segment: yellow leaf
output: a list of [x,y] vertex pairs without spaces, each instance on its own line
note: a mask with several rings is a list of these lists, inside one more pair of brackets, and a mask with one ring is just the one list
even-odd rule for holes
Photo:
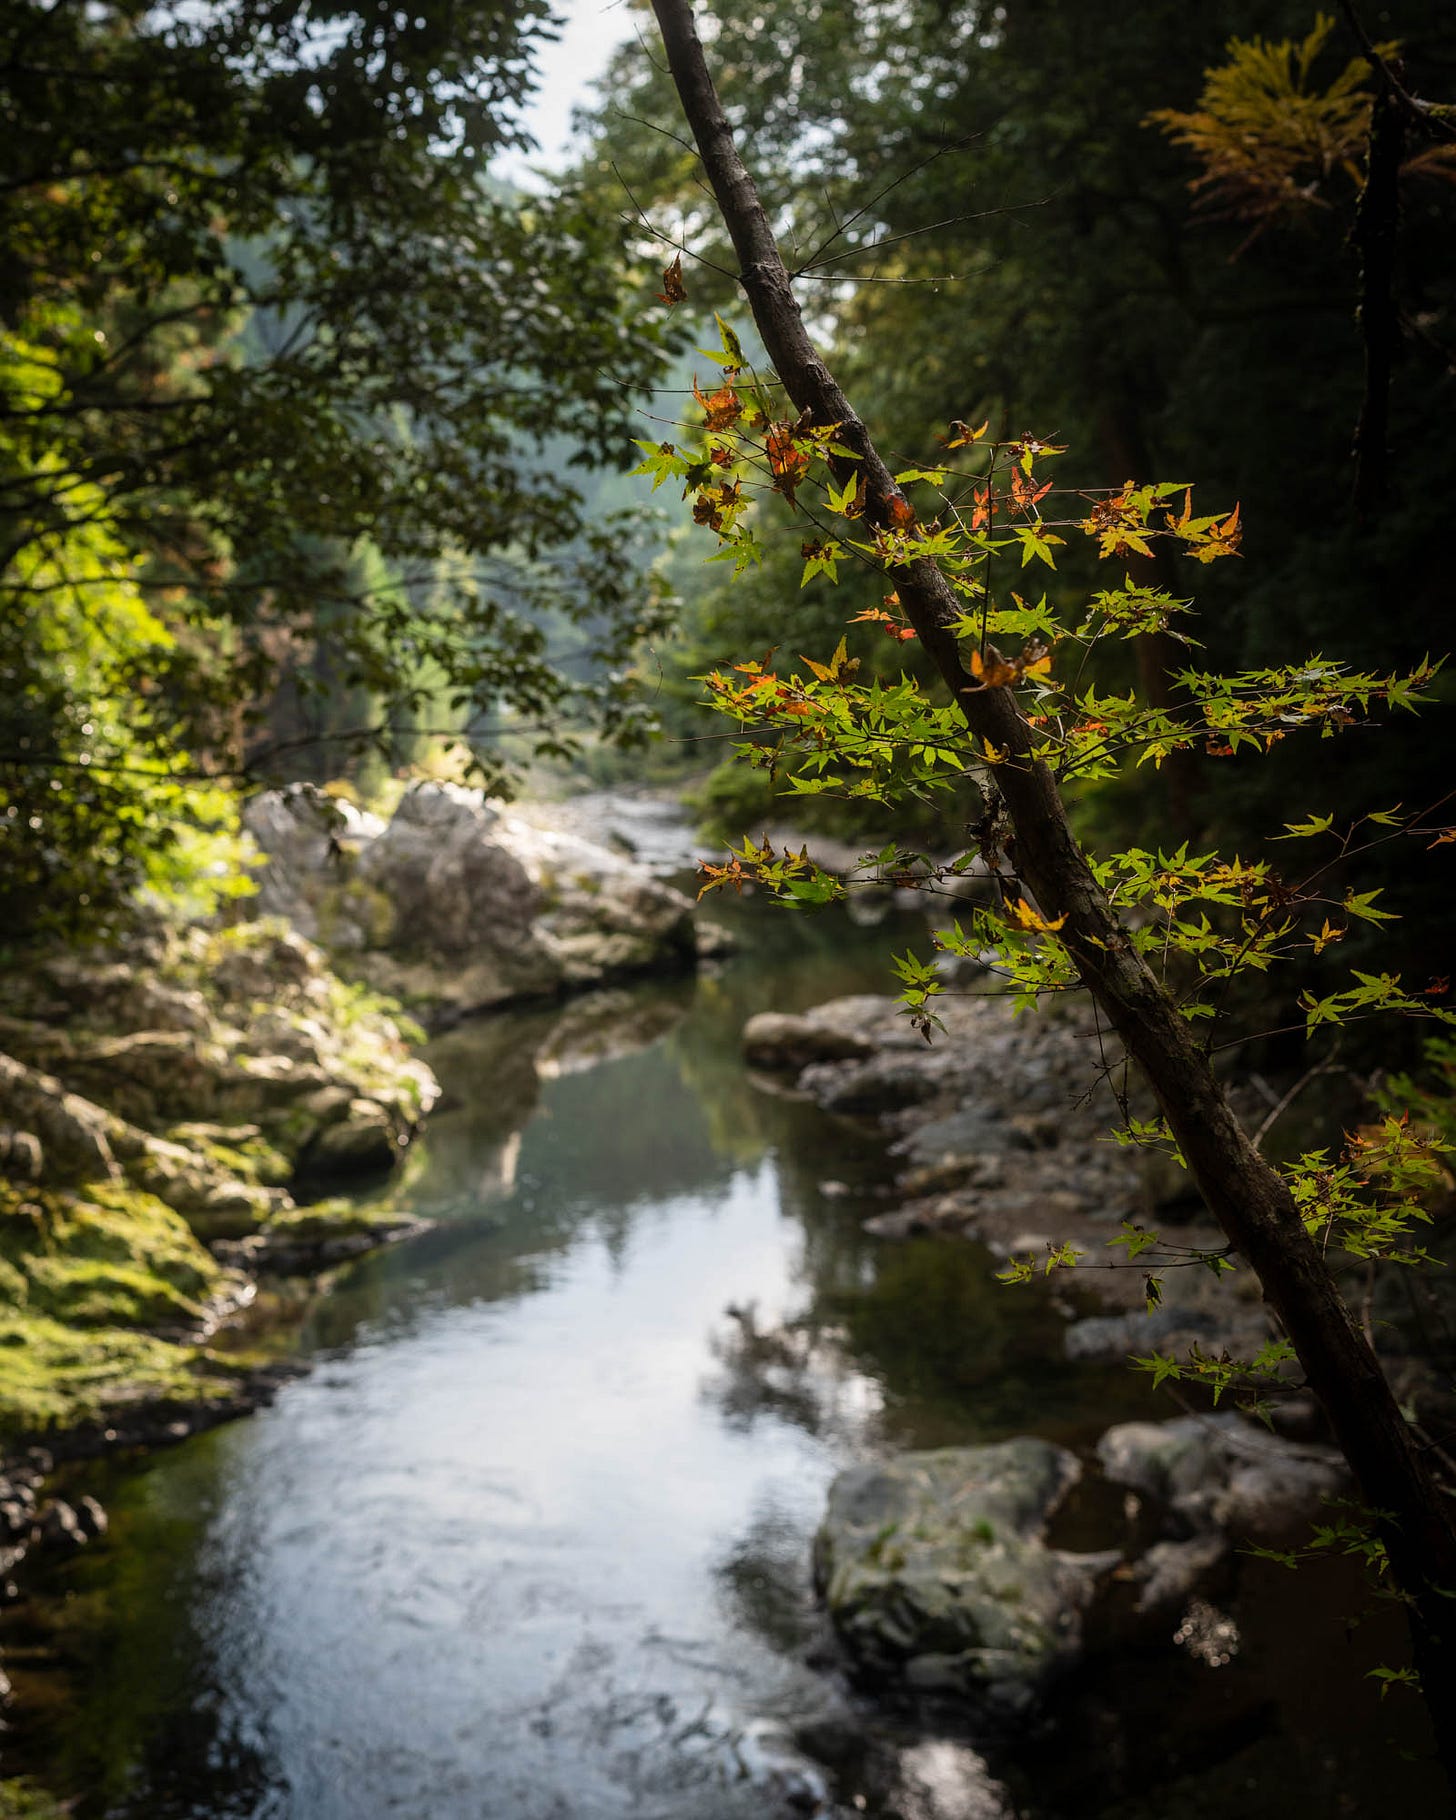
[[1045,919],[1025,898],[1021,897],[1016,904],[1007,907],[1007,917],[1016,927],[1029,932],[1054,932],[1060,929],[1067,919],[1065,914],[1053,920]]
[[1328,945],[1343,938],[1346,932],[1345,928],[1334,928],[1326,917],[1320,932],[1313,939],[1313,952],[1317,955],[1323,952]]

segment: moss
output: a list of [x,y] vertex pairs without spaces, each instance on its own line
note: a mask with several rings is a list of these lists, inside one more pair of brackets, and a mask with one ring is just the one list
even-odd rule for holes
[[192,1234],[183,1219],[154,1196],[123,1184],[105,1183],[77,1192],[0,1190],[0,1285],[10,1306],[0,1317],[0,1434],[28,1433],[102,1416],[108,1409],[143,1398],[196,1399],[216,1387],[198,1349],[137,1330],[144,1327],[191,1328],[225,1281],[225,1274]]
[[308,1243],[358,1233],[378,1238],[381,1242],[388,1233],[400,1225],[402,1216],[392,1205],[362,1206],[344,1197],[333,1197],[303,1207],[284,1210],[269,1220],[263,1229],[270,1238]]
[[[197,1403],[236,1387],[238,1369],[187,1340],[233,1278],[217,1264],[184,1218],[155,1194],[126,1182],[105,1182],[74,1189],[0,1187],[0,1436],[18,1436],[99,1418],[141,1402]],[[263,1012],[316,1034],[324,1071],[346,1092],[379,1101],[399,1128],[422,1115],[429,1076],[408,1058],[408,1045],[423,1034],[368,985],[347,985],[323,968],[319,954],[276,918],[227,928],[178,932],[142,963],[157,980],[200,990],[233,1050],[206,1048],[207,1076],[194,1100],[182,1090],[171,1096],[206,1115],[214,1074],[229,1087],[254,1059],[241,1026]],[[259,1091],[258,1125],[231,1125],[225,1115],[237,1096],[216,1100],[223,1123],[174,1123],[164,1145],[129,1157],[128,1170],[192,1208],[198,1225],[234,1222],[239,1233],[265,1228],[285,1245],[322,1245],[321,1255],[334,1255],[327,1241],[357,1237],[380,1242],[401,1222],[393,1208],[362,1209],[343,1199],[271,1216],[269,1190],[289,1183],[295,1157],[317,1130],[320,1119],[298,1103],[270,1104],[271,1092]],[[35,1009],[51,1021],[34,1027],[50,1041],[68,1046],[76,1022],[68,1000],[51,993]],[[89,1088],[110,1106],[117,1085],[103,1069]],[[127,983],[126,965],[119,961],[107,972],[119,992]],[[209,1192],[241,1184],[214,1208]],[[203,1038],[176,1035],[178,1046]]]
[[425,1033],[421,1027],[403,1013],[397,1000],[358,981],[347,981],[331,974],[327,980],[329,1013],[336,1026],[344,1032],[366,1031],[371,1043],[397,1051],[402,1043],[417,1043],[425,1040]]
[[223,1272],[193,1234],[183,1218],[155,1196],[126,1184],[104,1182],[77,1192],[43,1190],[28,1195],[10,1187],[0,1189],[0,1261],[10,1268],[15,1303],[35,1313],[88,1326],[173,1325],[194,1323],[224,1282]]
[[224,1364],[205,1350],[122,1327],[77,1328],[25,1308],[0,1313],[0,1437],[7,1441],[89,1420],[105,1419],[139,1403],[152,1401],[190,1403],[231,1392],[237,1382]]
[[28,1779],[7,1779],[0,1782],[0,1820],[65,1820],[66,1810],[52,1797]]
[[[265,1186],[285,1186],[292,1177],[292,1165],[281,1149],[259,1132],[223,1138],[193,1124],[183,1124],[171,1128],[166,1134],[167,1138],[197,1152],[230,1176],[247,1183]],[[249,1129],[242,1126],[240,1133]]]
[[316,909],[320,941],[330,946],[342,931],[361,930],[368,948],[388,947],[396,932],[396,914],[394,904],[386,892],[355,877],[324,894]]

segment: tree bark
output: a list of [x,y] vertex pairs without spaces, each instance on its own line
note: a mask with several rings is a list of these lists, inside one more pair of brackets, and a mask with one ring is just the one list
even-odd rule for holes
[[1385,506],[1389,490],[1390,394],[1393,364],[1401,338],[1395,299],[1395,273],[1400,211],[1399,174],[1404,151],[1405,119],[1387,81],[1380,78],[1372,105],[1365,181],[1358,204],[1351,239],[1360,259],[1360,293],[1359,318],[1365,357],[1364,397],[1352,447],[1356,466],[1353,501],[1358,521],[1369,524]]
[[[1017,866],[1047,916],[1066,918],[1059,934],[1079,966],[1083,981],[1149,1082],[1195,1181],[1230,1242],[1256,1272],[1376,1518],[1410,1615],[1415,1659],[1446,1773],[1456,1783],[1456,1528],[1452,1505],[1426,1464],[1369,1344],[1351,1316],[1325,1260],[1307,1236],[1287,1186],[1245,1134],[1191,1029],[1127,938],[1073,833],[1055,780],[1047,766],[1032,756],[1033,736],[1011,690],[981,688],[964,666],[953,627],[961,606],[936,564],[921,558],[894,571],[902,607],[976,739],[1009,754],[994,773],[1015,830]],[[888,529],[898,489],[866,430],[807,335],[777,243],[721,108],[687,0],[653,0],[670,69],[740,263],[740,279],[767,351],[792,402],[816,423],[840,425],[836,438],[860,457],[845,467],[865,479],[867,524]],[[966,763],[978,762],[972,741]]]

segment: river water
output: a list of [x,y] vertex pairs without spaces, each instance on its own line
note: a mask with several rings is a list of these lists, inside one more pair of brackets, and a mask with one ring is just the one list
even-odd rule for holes
[[997,1286],[976,1248],[927,1240],[883,1246],[860,1230],[889,1176],[881,1137],[751,1083],[737,1057],[743,1018],[884,984],[884,958],[916,929],[748,912],[746,949],[717,973],[463,1025],[428,1051],[447,1092],[403,1189],[435,1229],[343,1272],[327,1294],[274,1298],[271,1341],[312,1366],[265,1411],[145,1460],[84,1469],[112,1513],[108,1542],[51,1571],[4,1638],[21,1705],[13,1765],[76,1797],[83,1820],[772,1820],[825,1799],[836,1813],[929,1820],[1133,1817],[1436,1814],[1431,1784],[1385,1749],[1386,1713],[1351,1673],[1332,1679],[1323,1646],[1290,1655],[1300,1601],[1348,1598],[1344,1582],[1291,1593],[1272,1567],[1203,1619],[1236,1641],[1232,1663],[1190,1649],[1086,1680],[1072,1721],[1028,1751],[961,1733],[955,1714],[888,1716],[845,1686],[812,1599],[807,1554],[828,1481],[843,1464],[883,1448],[990,1440],[1029,1430],[1084,1444],[1111,1420],[1151,1409],[1140,1378],[1063,1363],[1055,1312]]

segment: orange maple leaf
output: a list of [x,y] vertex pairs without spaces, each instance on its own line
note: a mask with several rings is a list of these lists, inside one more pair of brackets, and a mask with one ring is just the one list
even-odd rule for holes
[[726,384],[709,396],[703,395],[695,376],[693,382],[694,397],[705,412],[705,428],[710,433],[715,433],[732,427],[742,413],[742,405],[734,388]]
[[794,427],[786,421],[770,424],[765,440],[765,451],[769,464],[773,488],[793,504],[797,487],[807,475],[811,464],[809,455],[797,446]]

